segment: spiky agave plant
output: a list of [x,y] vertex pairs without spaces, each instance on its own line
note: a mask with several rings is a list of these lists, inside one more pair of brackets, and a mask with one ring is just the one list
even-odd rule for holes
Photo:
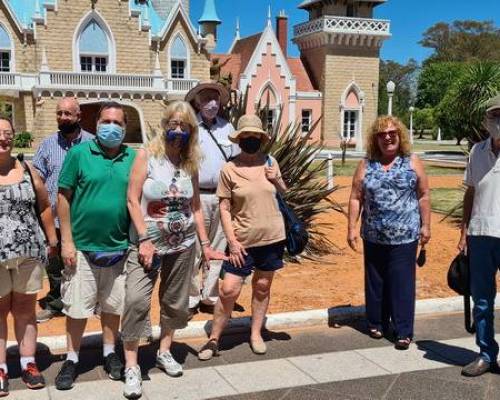
[[[338,186],[330,188],[325,177],[328,166],[328,160],[319,160],[315,157],[320,153],[323,147],[318,143],[310,140],[312,133],[320,121],[315,122],[308,132],[304,134],[300,123],[290,123],[285,126],[281,124],[283,109],[279,108],[270,130],[271,139],[266,150],[276,159],[280,166],[282,176],[288,188],[284,198],[304,223],[310,235],[310,240],[302,257],[312,259],[331,252],[335,246],[329,238],[328,232],[332,225],[318,220],[319,215],[333,209],[340,212],[344,212],[341,206],[328,197],[337,190]],[[236,126],[240,116],[244,114],[247,109],[247,92],[232,102],[228,115],[232,123]],[[256,114],[260,116],[264,127],[268,126],[267,116],[270,110],[269,97],[263,107],[259,102],[256,108]]]

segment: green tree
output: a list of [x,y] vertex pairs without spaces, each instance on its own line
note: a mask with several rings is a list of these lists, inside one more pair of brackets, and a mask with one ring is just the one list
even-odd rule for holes
[[424,131],[428,130],[432,130],[435,126],[435,122],[432,108],[428,108],[418,109],[418,108],[414,111],[413,118],[413,125],[415,133],[419,134],[419,138],[422,139]]
[[411,59],[406,65],[400,64],[394,61],[389,60],[380,62],[379,98],[378,113],[381,115],[387,113],[388,103],[388,97],[386,88],[387,82],[392,80],[396,85],[396,89],[393,98],[393,114],[405,120],[408,120],[408,108],[414,101],[416,95],[417,81],[417,77],[419,66],[415,60]]
[[423,67],[418,78],[418,85],[416,106],[420,108],[432,108],[438,105],[454,82],[461,76],[466,67],[466,63],[454,62],[436,62],[432,63],[426,63]]
[[457,20],[450,24],[442,22],[437,23],[424,32],[423,37],[420,43],[423,47],[429,48],[434,50],[433,54],[426,60],[425,64],[436,62],[459,62],[482,61],[500,61],[500,29],[491,21]]
[[491,98],[500,92],[500,63],[490,62],[480,62],[472,64],[466,68],[463,74],[451,87],[435,110],[434,115],[437,123],[442,129],[445,137],[455,137],[459,145],[462,139],[467,138],[470,144],[474,143],[487,137],[487,133],[484,129],[483,125],[485,110],[485,103]]

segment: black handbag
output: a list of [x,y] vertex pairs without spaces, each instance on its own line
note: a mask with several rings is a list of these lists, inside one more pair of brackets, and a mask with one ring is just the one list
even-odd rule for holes
[[470,269],[468,256],[461,252],[455,258],[450,265],[447,276],[448,286],[458,294],[464,296],[464,323],[466,331],[472,334],[476,331],[474,324],[471,317],[471,310],[470,297],[471,293],[470,288]]
[[[276,196],[279,208],[284,220],[286,237],[286,245],[287,251],[290,256],[296,256],[303,252],[309,240],[309,235],[302,221],[297,216],[291,207],[286,202],[278,192]],[[270,167],[272,164],[270,157],[267,157],[267,163]]]

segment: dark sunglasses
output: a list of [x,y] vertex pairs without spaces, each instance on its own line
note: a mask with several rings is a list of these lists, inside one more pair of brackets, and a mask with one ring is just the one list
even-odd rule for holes
[[393,130],[389,131],[382,131],[377,133],[378,138],[383,139],[388,135],[389,135],[391,139],[393,139],[398,136],[399,132],[398,130]]

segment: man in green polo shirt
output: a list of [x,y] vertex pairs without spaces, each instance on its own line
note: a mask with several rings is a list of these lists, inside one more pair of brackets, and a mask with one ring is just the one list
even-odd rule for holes
[[122,144],[126,126],[126,115],[120,103],[110,102],[102,105],[98,118],[96,139],[73,147],[68,153],[63,164],[59,179],[59,188],[57,209],[60,221],[62,247],[61,254],[65,267],[61,289],[64,312],[67,316],[67,341],[68,355],[56,378],[56,389],[65,390],[72,388],[77,372],[80,345],[87,319],[94,314],[96,305],[100,304],[103,335],[103,345],[104,367],[110,379],[121,380],[123,365],[115,352],[115,344],[124,302],[125,267],[128,245],[128,233],[130,222],[127,206],[127,191],[130,171],[136,151]]

